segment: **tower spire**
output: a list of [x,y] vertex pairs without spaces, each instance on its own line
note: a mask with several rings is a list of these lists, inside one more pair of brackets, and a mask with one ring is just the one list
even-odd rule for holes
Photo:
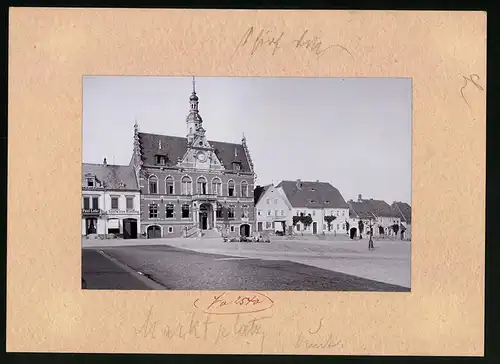
[[196,94],[195,83],[195,78],[193,75],[192,80],[193,87],[192,92],[189,100],[190,102],[190,110],[189,114],[186,119],[187,127],[187,135],[188,143],[191,143],[194,139],[195,135],[199,132],[204,133],[202,126],[203,121],[199,113],[199,99]]

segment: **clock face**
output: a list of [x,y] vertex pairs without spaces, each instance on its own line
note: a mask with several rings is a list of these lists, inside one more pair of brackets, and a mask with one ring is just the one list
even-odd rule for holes
[[198,160],[201,162],[205,162],[207,158],[205,154],[206,153],[201,152],[200,151],[197,155]]

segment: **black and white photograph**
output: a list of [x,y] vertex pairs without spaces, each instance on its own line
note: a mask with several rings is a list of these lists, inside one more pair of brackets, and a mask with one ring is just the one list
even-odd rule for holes
[[205,77],[201,74],[182,77],[124,76],[83,76],[83,122],[81,235],[82,249],[82,288],[104,290],[239,290],[262,291],[355,291],[410,292],[412,224],[411,190],[412,166],[412,83],[410,78],[317,78]]

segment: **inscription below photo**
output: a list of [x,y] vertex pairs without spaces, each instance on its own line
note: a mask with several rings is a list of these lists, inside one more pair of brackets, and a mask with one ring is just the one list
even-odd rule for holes
[[[214,290],[222,292],[207,309],[268,303],[259,291],[372,291],[409,292],[411,285],[411,108],[411,78],[307,78],[84,76],[83,81],[83,140],[81,218],[82,222],[82,289],[135,290]],[[223,292],[246,290],[254,292],[247,298],[238,296],[231,302]]]

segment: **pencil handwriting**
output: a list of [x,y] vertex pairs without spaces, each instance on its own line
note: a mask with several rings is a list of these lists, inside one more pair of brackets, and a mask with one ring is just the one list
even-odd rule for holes
[[316,349],[327,349],[336,347],[342,344],[340,340],[335,340],[332,332],[325,332],[323,325],[323,318],[321,318],[319,322],[316,326],[309,330],[305,333],[300,332],[295,343],[295,348]]
[[245,50],[250,57],[254,55],[258,52],[268,52],[267,54],[274,56],[279,50],[283,51],[287,49],[294,50],[303,50],[313,54],[318,60],[322,57],[329,51],[336,49],[346,53],[354,60],[354,56],[347,48],[340,44],[326,44],[320,37],[311,34],[309,30],[307,29],[295,35],[286,35],[285,32],[279,32],[264,28],[259,30],[251,25],[245,32],[238,42],[234,50],[232,57],[234,57],[239,51],[244,52]]
[[135,334],[141,338],[154,340],[163,339],[200,340],[211,341],[215,346],[224,341],[224,339],[239,338],[244,339],[246,344],[256,344],[260,353],[264,353],[264,347],[267,336],[263,323],[263,321],[271,318],[271,316],[261,316],[242,318],[238,313],[229,323],[217,323],[215,319],[209,314],[201,314],[194,312],[190,313],[186,320],[179,320],[173,323],[167,323],[156,319],[152,307],[148,311],[144,321],[139,327],[135,328]]
[[478,83],[480,78],[477,74],[471,74],[469,77],[461,75],[464,81],[464,85],[461,87],[460,92],[463,99],[469,108],[471,108],[469,103],[465,97],[463,92],[466,88],[468,86],[469,82],[473,84],[476,88],[483,92],[484,88]]

